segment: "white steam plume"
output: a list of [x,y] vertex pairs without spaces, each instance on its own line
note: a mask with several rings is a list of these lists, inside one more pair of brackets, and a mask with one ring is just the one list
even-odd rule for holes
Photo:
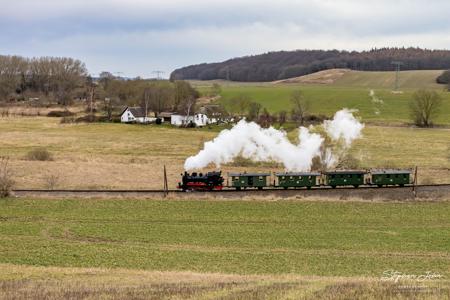
[[244,120],[240,120],[231,130],[224,130],[213,140],[204,144],[204,148],[198,154],[187,159],[184,166],[186,170],[202,168],[213,162],[218,168],[221,164],[232,162],[234,158],[240,155],[255,161],[275,161],[283,164],[287,170],[293,171],[310,170],[312,159],[320,153],[320,148],[323,142],[323,138],[318,134],[310,133],[307,128],[301,127],[299,133],[300,144],[296,145],[291,143],[287,137],[286,132],[272,128],[264,129],[254,122],[249,123]]
[[325,130],[330,137],[335,141],[342,139],[346,148],[349,148],[354,140],[361,137],[361,132],[364,127],[353,115],[354,110],[343,109],[335,113],[334,117],[331,121],[327,119],[324,123]]
[[[317,133],[311,133],[309,129],[304,127],[299,127],[299,144],[294,144],[290,142],[285,131],[275,129],[271,127],[267,129],[261,128],[258,124],[242,120],[229,130],[224,130],[213,140],[205,143],[203,148],[197,155],[189,157],[185,162],[184,170],[201,169],[213,162],[218,168],[222,164],[232,162],[238,155],[254,161],[273,161],[282,163],[287,171],[310,171],[313,157],[321,157],[321,148],[325,139]],[[344,109],[336,113],[333,120],[324,122],[324,127],[326,132],[332,139],[337,141],[342,139],[345,143],[345,147],[349,147],[353,140],[361,136],[361,131],[364,126],[353,117],[351,110]],[[327,160],[331,165],[335,160],[331,150],[327,149],[327,155],[321,159]]]

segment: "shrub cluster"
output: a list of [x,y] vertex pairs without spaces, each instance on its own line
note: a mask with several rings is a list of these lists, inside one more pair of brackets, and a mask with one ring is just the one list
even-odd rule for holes
[[49,161],[53,160],[53,156],[47,149],[43,148],[37,148],[28,152],[26,156],[26,159],[36,161]]

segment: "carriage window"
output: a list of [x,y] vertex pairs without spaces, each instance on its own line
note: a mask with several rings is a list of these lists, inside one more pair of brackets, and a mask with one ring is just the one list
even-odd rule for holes
[[299,176],[299,180],[302,180],[302,176]]
[[262,181],[263,180],[263,176],[259,176],[259,180]]
[[308,179],[311,180],[312,180],[312,176],[309,176]]

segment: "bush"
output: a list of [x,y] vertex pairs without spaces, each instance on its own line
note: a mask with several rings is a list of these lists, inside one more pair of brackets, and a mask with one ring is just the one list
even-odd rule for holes
[[440,112],[442,104],[442,100],[440,96],[437,92],[433,91],[425,90],[419,90],[413,94],[413,98],[410,103],[410,111],[411,117],[415,125],[422,127],[433,127],[433,120],[437,117]]
[[66,124],[75,123],[75,118],[72,116],[67,116],[69,117],[65,117],[61,118],[60,123],[62,124]]
[[63,110],[65,111],[52,111],[48,112],[47,117],[67,117],[75,115],[76,114],[68,110]]
[[359,169],[360,167],[360,161],[355,157],[351,154],[347,153],[342,157],[340,157],[339,161],[336,167],[339,169]]
[[49,161],[53,160],[53,156],[47,149],[43,148],[38,148],[33,150],[32,150],[27,153],[26,157],[28,160],[39,161]]
[[436,82],[439,84],[449,84],[450,82],[450,70],[445,70],[441,75],[437,77]]
[[9,159],[6,157],[0,157],[0,198],[6,197],[10,195],[13,187],[14,185],[13,175],[8,163],[9,163]]
[[76,123],[85,123],[102,122],[107,122],[109,121],[107,117],[105,116],[104,116],[87,115],[80,117],[76,119],[75,120]]

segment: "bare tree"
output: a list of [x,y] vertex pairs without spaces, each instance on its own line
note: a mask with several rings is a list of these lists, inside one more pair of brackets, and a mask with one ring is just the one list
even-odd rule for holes
[[13,175],[11,170],[9,166],[9,158],[7,157],[0,157],[0,198],[9,196],[14,185]]
[[287,112],[283,110],[284,111],[280,111],[279,114],[278,120],[281,127],[282,126],[286,123],[287,119]]
[[251,102],[249,106],[247,118],[248,121],[256,121],[259,119],[261,108],[262,110],[262,105],[259,103],[255,102]]
[[411,117],[416,125],[422,127],[429,127],[433,126],[433,119],[439,115],[440,109],[442,105],[442,100],[438,93],[434,91],[424,90],[419,90],[413,94],[413,97],[410,103],[410,109]]
[[116,97],[111,97],[113,98],[108,97],[104,97],[103,100],[103,108],[105,113],[108,120],[108,121],[112,121],[113,113],[114,110],[117,104],[118,100]]
[[294,90],[291,94],[290,100],[293,107],[292,109],[291,116],[292,114],[292,119],[300,125],[303,125],[305,120],[306,115],[309,113],[309,103],[304,97],[303,92],[299,90]]
[[83,79],[86,78],[87,72],[85,65],[81,61],[70,58],[51,58],[51,62],[52,70],[51,69],[53,90],[55,91],[57,102],[62,105],[67,106],[71,99],[71,94],[76,87],[83,86]]
[[155,116],[158,117],[161,112],[172,107],[174,99],[174,90],[172,86],[167,82],[160,81],[151,84],[145,87],[141,103],[141,107],[146,111],[151,110],[155,112]]
[[45,187],[50,190],[54,190],[60,183],[60,176],[56,174],[51,174],[44,177],[45,184]]
[[25,75],[27,67],[28,61],[22,57],[16,56],[0,56],[0,99],[6,99],[9,95],[17,92],[21,90],[20,84],[22,80],[21,80]]
[[230,107],[231,105],[233,111],[238,112],[241,117],[245,116],[250,106],[251,102],[251,98],[247,95],[243,94],[240,94],[230,99]]
[[[190,97],[197,98],[199,97],[199,93],[191,86],[189,82],[185,81],[175,81],[174,84],[174,97],[173,110],[179,110],[178,106],[183,105],[183,103],[186,99]],[[182,107],[181,110],[185,110]]]
[[189,119],[191,114],[194,110],[196,102],[197,99],[192,96],[188,96],[182,103],[182,107],[184,108],[184,112],[186,117],[185,122],[185,126],[190,126],[190,123],[186,121],[190,120]]
[[267,110],[265,107],[264,109],[260,116],[259,117],[258,122],[262,128],[267,128],[272,125],[275,119]]

